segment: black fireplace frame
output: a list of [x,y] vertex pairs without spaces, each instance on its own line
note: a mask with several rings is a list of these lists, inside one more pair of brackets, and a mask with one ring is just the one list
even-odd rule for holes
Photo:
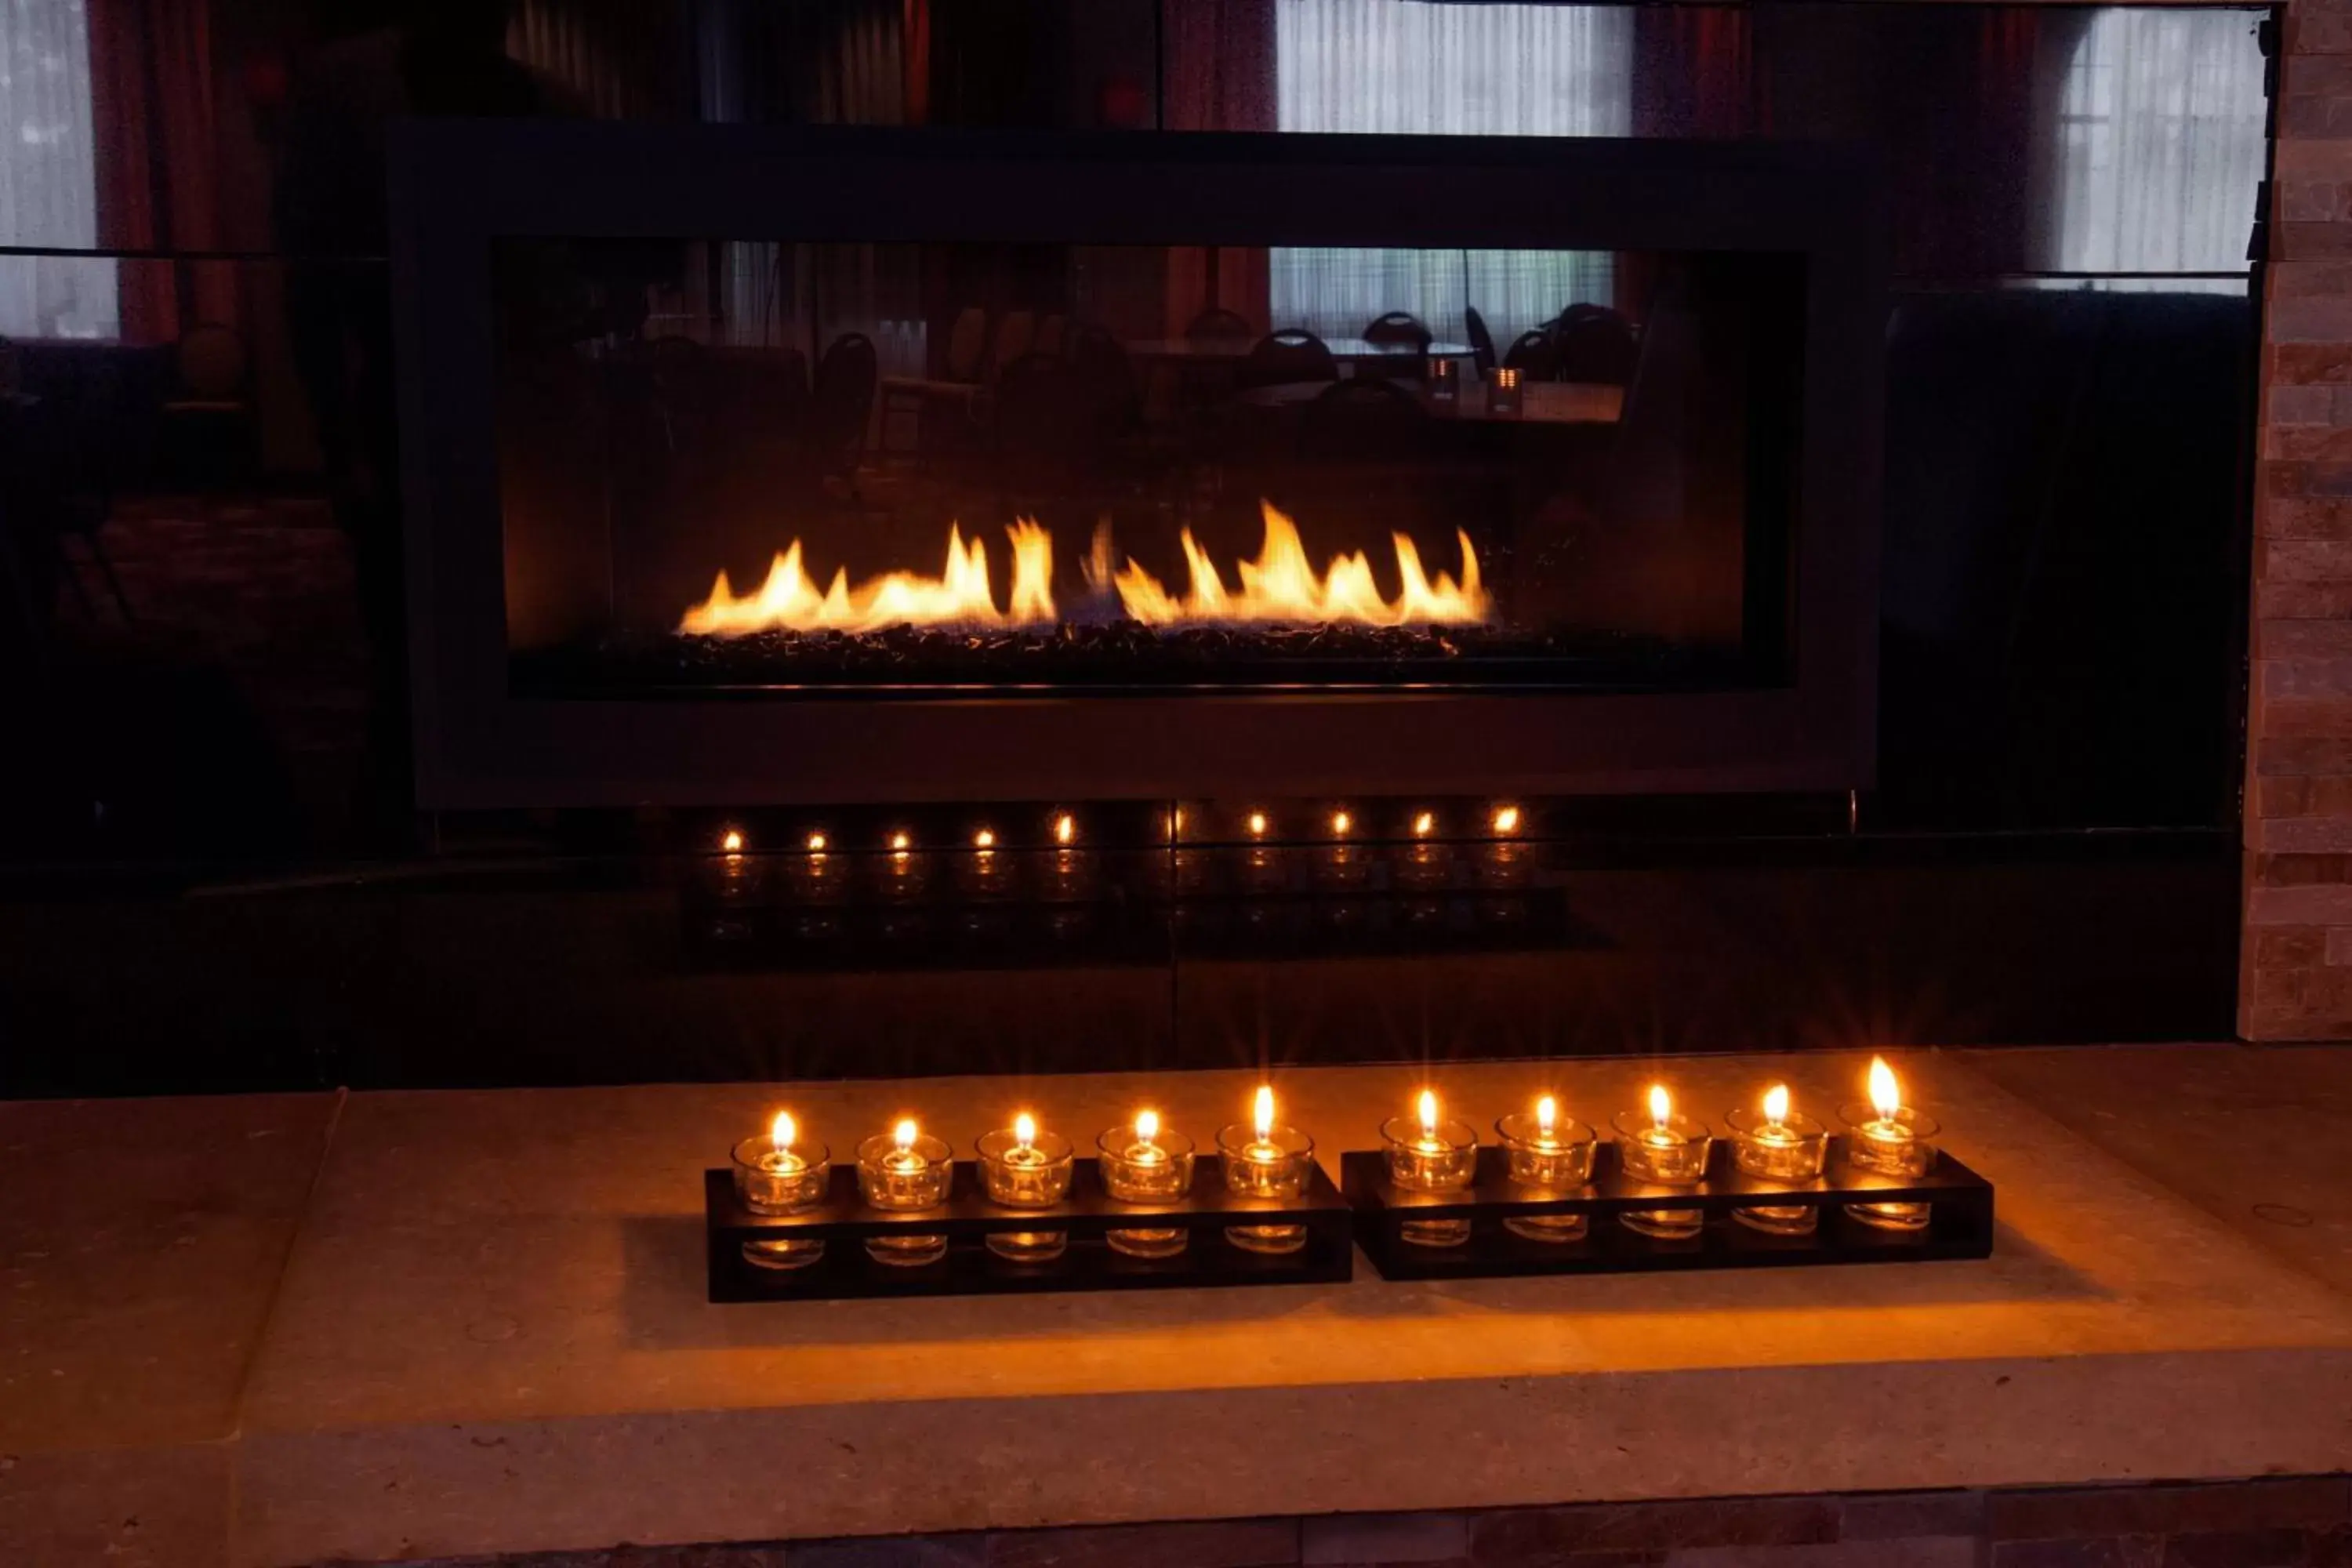
[[[1325,795],[1843,791],[1873,782],[1885,227],[1877,160],[1858,149],[1736,142],[1134,133],[1079,134],[418,121],[398,128],[390,165],[416,784],[425,808]],[[1036,242],[1728,250],[1795,253],[1806,263],[1804,356],[1790,558],[1786,680],[1773,686],[1699,691],[1232,690],[1086,696],[1013,689],[937,697],[717,693],[655,700],[526,698],[509,689],[497,450],[491,247],[502,237],[587,237],[803,240]]]

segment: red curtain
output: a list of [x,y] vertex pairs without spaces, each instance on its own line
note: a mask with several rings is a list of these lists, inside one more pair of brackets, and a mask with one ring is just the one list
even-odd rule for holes
[[[88,16],[97,174],[97,237],[101,247],[187,251],[215,248],[218,243],[209,0],[88,0]],[[127,260],[118,269],[121,331],[129,342],[169,342],[198,321],[234,321],[237,283],[230,266]]]
[[[1165,78],[1161,84],[1162,123],[1170,131],[1272,132],[1278,129],[1275,0],[1162,0]],[[1167,331],[1173,338],[1202,311],[1214,307],[1237,311],[1262,332],[1269,328],[1270,286],[1267,252],[1262,247],[1172,247],[1169,256]]]

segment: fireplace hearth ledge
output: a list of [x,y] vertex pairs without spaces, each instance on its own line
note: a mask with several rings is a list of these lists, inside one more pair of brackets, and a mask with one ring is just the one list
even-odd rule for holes
[[[350,1096],[0,1106],[0,1184],[37,1201],[2,1222],[19,1288],[0,1310],[24,1355],[0,1377],[0,1560],[57,1565],[121,1560],[126,1541],[158,1563],[243,1568],[657,1543],[1575,1501],[2237,1477],[2340,1469],[2352,1435],[2352,1170],[2250,1164],[2248,1132],[2283,1107],[2316,1147],[2352,1134],[2352,1054],[2222,1047],[1905,1057],[1898,1063],[1961,1154],[2000,1186],[2002,1234],[1989,1263],[1408,1286],[1381,1282],[1252,1291],[713,1307],[702,1301],[698,1173],[778,1100],[756,1084]],[[1852,1097],[1860,1059],[1831,1057],[1447,1067],[1448,1101],[1485,1121],[1545,1088],[1589,1121],[1627,1103],[1654,1072],[1711,1116],[1779,1078],[1813,1107]],[[1126,1076],[810,1084],[790,1094],[807,1128],[839,1149],[901,1110],[963,1140],[1020,1104],[1083,1138],[1140,1104],[1147,1079]],[[1423,1080],[1407,1067],[1285,1072],[1284,1104],[1336,1163]],[[1148,1080],[1170,1123],[1202,1137],[1244,1102],[1249,1076],[1213,1072]],[[122,1140],[163,1124],[180,1130],[181,1178],[94,1193]]]

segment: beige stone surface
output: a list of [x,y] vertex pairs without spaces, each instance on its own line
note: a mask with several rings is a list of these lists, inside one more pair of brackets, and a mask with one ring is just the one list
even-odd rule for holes
[[[2001,1185],[2002,1237],[1990,1263],[1701,1275],[1385,1285],[1120,1296],[712,1307],[702,1301],[698,1173],[782,1102],[839,1153],[901,1113],[963,1145],[1024,1107],[1081,1142],[1148,1100],[1202,1143],[1246,1104],[1249,1074],[838,1084],[356,1096],[344,1117],[247,1391],[238,1455],[239,1562],[254,1564],[654,1542],[1627,1498],[2329,1470],[2352,1452],[2352,1305],[2328,1286],[1948,1056],[1901,1062],[1954,1150]],[[1454,1110],[1484,1123],[1549,1088],[1588,1121],[1631,1104],[1654,1072],[1710,1117],[1782,1077],[1818,1111],[1858,1093],[1858,1058],[1452,1066],[1432,1076]],[[1424,1080],[1407,1068],[1283,1073],[1285,1116],[1315,1132],[1332,1166]]]
[[2352,1294],[2352,1047],[2180,1046],[2012,1049],[1966,1053],[1970,1068],[2042,1108],[2074,1131],[2239,1231],[2253,1243]]

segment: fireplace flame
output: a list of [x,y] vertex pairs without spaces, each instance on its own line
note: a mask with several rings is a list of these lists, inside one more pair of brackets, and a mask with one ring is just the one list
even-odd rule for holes
[[[1363,551],[1336,555],[1319,574],[1312,565],[1295,521],[1269,503],[1261,503],[1265,535],[1256,559],[1234,563],[1233,587],[1188,529],[1180,535],[1188,572],[1181,594],[1174,593],[1130,557],[1118,567],[1107,525],[1096,531],[1083,574],[1096,594],[1115,596],[1128,617],[1154,627],[1344,622],[1376,626],[1478,623],[1486,619],[1490,607],[1471,540],[1457,530],[1462,577],[1428,574],[1414,541],[1402,532],[1391,535],[1401,591],[1392,601],[1382,595]],[[1044,627],[1056,624],[1051,533],[1034,521],[1023,519],[1007,529],[1013,562],[1009,605],[999,606],[991,589],[986,545],[950,525],[943,569],[936,577],[898,570],[854,584],[840,567],[822,591],[808,572],[799,539],[775,556],[760,589],[738,598],[725,572],[719,574],[709,596],[685,612],[679,633],[734,637],[764,630],[874,632],[903,626],[989,628]]]
[[688,610],[678,628],[681,633],[732,637],[765,630],[873,632],[904,625],[999,627],[1053,624],[1056,617],[1051,592],[1051,533],[1032,521],[1021,520],[1007,529],[1013,564],[1010,610],[999,609],[990,588],[986,546],[978,537],[966,543],[958,526],[950,525],[944,568],[937,578],[899,570],[852,585],[845,567],[839,569],[821,594],[803,563],[803,547],[798,538],[774,558],[765,582],[755,594],[738,599],[724,571],[719,574],[709,598]]

